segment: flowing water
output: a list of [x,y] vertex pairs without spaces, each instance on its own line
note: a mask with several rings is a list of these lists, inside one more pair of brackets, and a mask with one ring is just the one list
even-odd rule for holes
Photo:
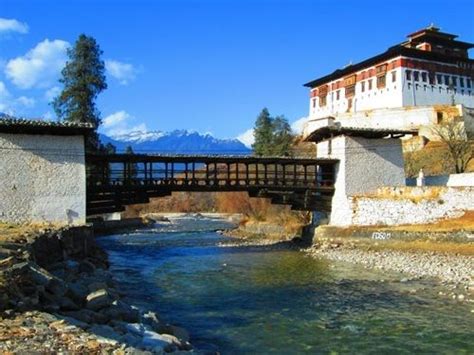
[[210,218],[182,217],[136,233],[100,238],[100,243],[110,254],[111,269],[121,284],[130,302],[157,312],[168,322],[185,327],[191,333],[191,342],[197,349],[225,354],[298,354],[341,353],[368,354],[435,354],[474,354],[474,305],[455,301],[437,296],[438,289],[429,281],[399,282],[403,275],[370,271],[352,265],[312,259],[297,251],[289,250],[276,250],[269,247],[221,247],[217,244],[230,240],[212,231],[230,226],[226,221]]

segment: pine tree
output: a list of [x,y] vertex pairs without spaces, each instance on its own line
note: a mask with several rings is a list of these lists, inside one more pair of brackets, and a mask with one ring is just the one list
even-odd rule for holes
[[106,154],[116,154],[116,146],[109,142],[104,146],[103,147],[102,152]]
[[289,124],[287,119],[281,115],[274,118],[272,123],[273,127],[273,135],[272,154],[279,156],[286,156],[290,155],[291,151],[291,147],[293,142],[293,136],[290,124]]
[[254,132],[255,142],[252,146],[255,155],[260,156],[285,156],[290,155],[293,138],[291,127],[284,116],[278,116],[274,118],[271,117],[268,109],[264,108],[258,117],[255,123]]
[[[94,38],[81,34],[72,48],[68,49],[67,53],[69,58],[62,72],[62,77],[59,81],[64,85],[62,92],[54,99],[53,104],[54,109],[59,119],[71,122],[90,123],[97,129],[101,122],[100,115],[95,103],[98,94],[107,88],[104,63],[101,59],[102,51]],[[97,132],[95,131],[87,137],[86,148],[89,151],[95,151],[99,149],[100,145]]]
[[256,119],[254,131],[255,142],[252,146],[255,155],[260,156],[270,155],[271,153],[272,138],[273,134],[272,119],[269,112],[267,108],[264,108]]

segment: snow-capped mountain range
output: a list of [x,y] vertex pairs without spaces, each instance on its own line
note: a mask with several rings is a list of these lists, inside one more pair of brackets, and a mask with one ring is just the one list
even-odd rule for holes
[[100,138],[103,144],[111,143],[116,147],[118,152],[123,152],[129,144],[136,153],[186,154],[214,154],[241,155],[250,154],[252,151],[237,139],[218,139],[207,133],[203,134],[194,131],[180,130],[176,130],[171,132],[155,131],[136,131],[111,137],[104,134],[100,134]]

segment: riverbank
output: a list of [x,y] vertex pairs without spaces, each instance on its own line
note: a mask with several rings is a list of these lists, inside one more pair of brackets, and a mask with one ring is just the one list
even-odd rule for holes
[[446,287],[446,292],[440,291],[440,296],[447,297],[461,301],[468,301],[474,299],[474,247],[472,221],[465,221],[451,220],[438,225],[422,226],[376,227],[356,227],[342,228],[327,226],[320,226],[314,232],[312,246],[304,251],[313,257],[362,265],[368,269],[399,272],[407,276],[401,280],[406,281],[418,279],[431,279]]
[[91,229],[87,227],[43,229],[14,226],[1,226],[0,236],[0,352],[22,353],[47,352],[82,352],[123,354],[149,351],[157,353],[192,350],[188,334],[184,329],[168,324],[161,320],[157,314],[129,305],[124,301],[120,286],[113,278],[108,269],[107,255],[97,246]]
[[[315,258],[324,258],[328,260],[358,264],[370,269],[398,272],[405,275],[404,280],[421,279],[431,279],[448,288],[439,295],[464,301],[474,299],[474,225],[473,215],[470,211],[462,218],[447,220],[442,223],[428,226],[368,227],[356,227],[342,228],[327,226],[321,226],[303,235],[285,233],[284,226],[265,223],[251,223],[247,226],[227,231],[223,234],[236,238],[231,242],[222,244],[222,246],[271,246],[278,249],[299,247],[306,242],[311,245],[300,250]],[[277,231],[268,237],[263,231]]]

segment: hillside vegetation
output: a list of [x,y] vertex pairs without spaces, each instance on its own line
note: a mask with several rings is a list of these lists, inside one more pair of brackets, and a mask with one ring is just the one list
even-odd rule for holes
[[[416,177],[422,168],[426,176],[452,174],[456,172],[450,158],[449,152],[445,144],[433,141],[428,143],[420,150],[411,152],[407,152],[404,154],[405,162],[405,172],[407,177]],[[474,172],[474,159],[472,159],[467,167],[466,172]],[[473,148],[474,146],[474,142],[472,142]]]

